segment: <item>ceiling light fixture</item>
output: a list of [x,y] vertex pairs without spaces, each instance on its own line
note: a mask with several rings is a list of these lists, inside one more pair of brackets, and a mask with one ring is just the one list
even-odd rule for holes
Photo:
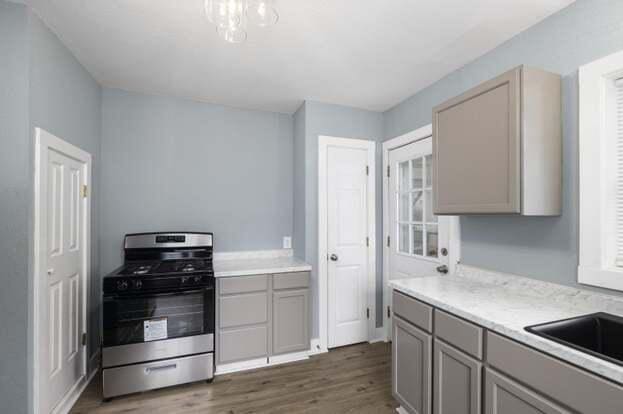
[[279,17],[274,5],[274,0],[205,0],[205,10],[208,20],[215,25],[218,35],[228,42],[233,43],[240,43],[245,41],[247,37],[247,22],[260,27],[266,27],[271,26],[277,23]]

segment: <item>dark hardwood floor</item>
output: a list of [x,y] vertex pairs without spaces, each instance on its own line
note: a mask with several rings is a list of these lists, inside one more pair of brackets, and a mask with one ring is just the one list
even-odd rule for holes
[[225,413],[229,414],[256,413],[393,413],[398,405],[391,396],[391,380],[390,345],[385,343],[355,345],[333,350],[328,353],[312,357],[308,360],[250,371],[218,376],[212,384],[197,383],[115,398],[106,404],[101,401],[101,377],[97,375],[73,408],[71,413],[149,413],[153,414],[192,413]]

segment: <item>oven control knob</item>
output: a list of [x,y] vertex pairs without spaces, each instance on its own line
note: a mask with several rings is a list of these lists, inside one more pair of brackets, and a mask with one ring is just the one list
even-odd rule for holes
[[141,289],[142,287],[142,282],[141,280],[138,280],[134,281],[133,285],[134,289]]
[[126,280],[122,280],[122,281],[117,282],[117,289],[120,290],[127,290],[128,286],[128,282]]
[[188,282],[189,278],[187,277],[182,277],[181,280],[181,284],[184,285]]
[[203,277],[199,275],[200,276],[196,276],[194,277],[194,281],[195,283],[199,283],[201,282]]

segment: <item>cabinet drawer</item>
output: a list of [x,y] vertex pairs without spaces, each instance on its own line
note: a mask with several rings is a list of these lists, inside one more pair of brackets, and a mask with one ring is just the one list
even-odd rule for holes
[[266,325],[259,326],[239,328],[219,332],[219,343],[217,349],[219,363],[225,363],[257,358],[268,356],[268,329]]
[[213,353],[147,363],[138,364],[115,368],[103,369],[103,395],[105,399],[120,395],[144,391],[155,388],[159,388],[179,384],[182,377],[188,383],[207,379],[211,377],[214,370]]
[[433,308],[426,304],[399,292],[394,291],[392,296],[393,312],[404,319],[425,330],[431,333],[432,329]]
[[528,384],[540,393],[581,413],[595,413],[595,408],[599,406],[599,414],[618,414],[623,413],[623,387],[610,382],[563,362],[511,340],[492,333],[487,332],[487,360],[490,365],[523,383]]
[[251,292],[264,291],[268,289],[268,275],[258,275],[256,276],[230,277],[219,279],[219,294],[226,294],[244,293]]
[[434,314],[435,326],[435,332],[436,336],[471,355],[481,359],[483,358],[483,329],[478,326],[442,311],[436,309]]
[[309,272],[298,272],[294,273],[287,273],[275,274],[273,277],[273,289],[284,289],[301,288],[305,288],[309,287],[309,280],[310,276]]
[[224,328],[264,323],[268,323],[268,299],[266,291],[257,293],[245,294],[238,295],[224,296],[219,298],[219,328]]

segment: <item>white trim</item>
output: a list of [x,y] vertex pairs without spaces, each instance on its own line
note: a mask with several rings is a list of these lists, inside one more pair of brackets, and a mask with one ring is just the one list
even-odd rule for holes
[[[40,323],[40,299],[41,289],[38,276],[42,271],[42,264],[40,263],[42,236],[47,229],[43,229],[40,214],[42,199],[40,191],[42,168],[42,162],[48,162],[44,158],[45,152],[49,147],[84,163],[85,183],[90,191],[92,187],[92,156],[88,153],[77,147],[60,139],[40,128],[35,128],[35,143],[34,206],[33,210],[34,218],[34,237],[33,290],[30,308],[32,312],[32,338],[33,362],[32,367],[33,413],[41,413],[41,401],[42,391],[40,387]],[[85,244],[83,255],[83,283],[85,287],[83,293],[83,312],[82,325],[86,332],[90,331],[87,314],[90,307],[91,259],[91,203],[92,193],[85,200],[84,235]],[[79,384],[85,381],[87,374],[87,346],[85,345],[83,360],[83,376],[74,386],[72,390],[76,390]],[[61,406],[71,393],[70,391],[57,407]]]
[[73,390],[68,393],[65,397],[57,406],[53,412],[53,414],[68,414],[71,410],[82,394],[94,378],[98,371],[97,365],[94,370],[93,368],[88,376],[84,377],[81,381],[74,386]]
[[[428,138],[432,136],[432,124],[430,124],[386,141],[382,143],[383,166],[382,174],[383,190],[383,283],[382,290],[383,298],[383,328],[385,341],[389,341],[389,328],[387,322],[389,319],[387,315],[388,302],[389,262],[390,249],[387,244],[386,240],[390,235],[387,230],[390,229],[389,216],[389,183],[387,175],[387,169],[390,165],[389,160],[390,151],[394,150],[420,140]],[[460,228],[459,217],[455,216],[450,218],[449,239],[449,269],[450,273],[454,273],[460,261],[461,256],[460,245]]]
[[268,359],[268,366],[272,366],[279,365],[287,363],[300,361],[309,359],[309,351],[304,351],[300,352],[297,352],[280,355],[270,356]]
[[616,171],[612,169],[612,163],[609,158],[615,151],[615,132],[607,122],[607,102],[610,95],[608,84],[614,85],[614,80],[623,76],[623,52],[619,52],[590,63],[579,68],[579,250],[578,283],[619,290],[623,290],[623,270],[615,267],[612,253],[616,238],[616,224],[614,218],[614,195],[612,191],[606,191],[616,177]]
[[371,344],[379,342],[386,342],[385,334],[385,330],[383,326],[375,328],[375,335],[374,333],[373,339],[369,340],[370,345]]
[[312,353],[309,351],[299,351],[301,352],[296,352],[248,360],[225,364],[217,365],[215,371],[215,375],[220,375],[268,367],[287,363],[300,361],[308,359]]
[[321,345],[320,338],[312,338],[310,342],[310,348],[309,355],[312,356],[312,355],[316,355],[328,352],[328,348],[321,348]]
[[372,339],[375,333],[376,325],[376,242],[375,238],[376,232],[376,202],[375,198],[376,190],[375,156],[376,152],[376,141],[326,136],[318,136],[318,253],[319,330],[320,348],[324,353],[328,348],[328,299],[327,256],[328,252],[327,239],[328,230],[327,203],[327,164],[326,153],[329,146],[366,149],[368,153],[368,164],[369,170],[367,187],[368,191],[368,236],[369,240],[368,257],[368,302],[367,306],[370,310],[371,317],[368,321],[368,340]]
[[268,361],[267,357],[262,357],[264,358],[259,358],[237,362],[225,364],[217,365],[215,371],[215,375],[219,375],[249,370],[260,368],[268,366]]
[[410,414],[401,406],[400,406],[396,408],[396,412],[399,414]]

